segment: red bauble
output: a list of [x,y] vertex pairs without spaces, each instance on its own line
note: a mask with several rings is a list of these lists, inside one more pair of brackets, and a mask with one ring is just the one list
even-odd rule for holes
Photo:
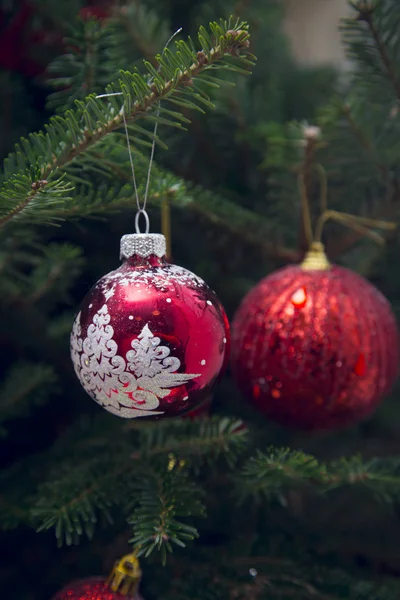
[[107,584],[105,579],[101,577],[93,577],[71,583],[55,595],[52,600],[142,600],[138,593],[134,596],[129,596],[123,595],[117,592],[113,592]]
[[379,291],[359,275],[342,267],[329,265],[320,250],[310,252],[303,265],[286,267],[265,278],[246,296],[238,310],[232,325],[233,373],[241,389],[257,408],[272,419],[289,426],[313,430],[333,429],[353,423],[369,415],[390,390],[397,376],[399,357],[399,338],[395,319],[388,302]]
[[177,416],[196,408],[208,398],[225,365],[229,344],[229,324],[223,308],[215,293],[198,277],[186,269],[167,263],[165,259],[165,237],[157,234],[135,234],[124,236],[121,241],[121,256],[123,263],[118,269],[106,275],[96,283],[84,299],[80,311],[75,320],[71,337],[71,354],[77,376],[87,393],[108,411],[125,418],[146,417],[157,418]]

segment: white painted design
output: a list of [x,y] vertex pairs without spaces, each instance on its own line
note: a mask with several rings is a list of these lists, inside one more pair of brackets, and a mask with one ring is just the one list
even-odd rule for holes
[[201,362],[201,365],[204,366],[206,364],[206,360],[203,359]]
[[178,387],[199,376],[199,374],[176,373],[181,365],[180,360],[170,355],[170,348],[160,345],[161,339],[153,335],[147,323],[137,338],[131,344],[131,349],[127,351],[125,358],[117,354],[118,347],[113,338],[114,330],[110,323],[111,318],[108,312],[108,308],[105,303],[93,318],[93,322],[89,325],[86,338],[82,341],[80,321],[81,313],[76,317],[71,336],[71,355],[75,370],[82,385],[90,396],[110,412],[124,418],[134,418],[142,416],[159,415],[165,411],[155,411],[159,406],[159,399],[167,397],[173,387]]
[[[181,267],[174,265],[165,265],[162,267],[158,267],[149,269],[139,270],[132,269],[128,271],[120,268],[108,274],[100,280],[98,284],[104,295],[107,301],[114,296],[117,286],[125,287],[132,285],[139,287],[143,285],[148,286],[161,292],[166,292],[173,289],[170,285],[177,283],[194,287],[201,288],[206,286],[203,280],[191,272]],[[171,298],[167,298],[167,302],[171,302]]]
[[115,290],[115,286],[113,286],[106,290],[104,292],[104,296],[106,301],[107,301],[114,296]]
[[71,347],[70,345],[71,352],[71,356],[74,367],[75,372],[79,379],[79,373],[80,369],[79,365],[80,361],[80,354],[82,351],[83,342],[81,336],[81,330],[80,321],[81,313],[79,313],[76,318],[73,325],[71,336]]

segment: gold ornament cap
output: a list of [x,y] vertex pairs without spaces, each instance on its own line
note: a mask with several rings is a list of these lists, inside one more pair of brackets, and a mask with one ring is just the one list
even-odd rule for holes
[[331,266],[325,252],[324,245],[319,242],[313,242],[303,261],[299,266],[304,270],[329,270]]
[[124,596],[134,596],[137,594],[142,575],[139,561],[135,553],[127,554],[119,560],[117,560],[109,577],[107,583],[111,590]]

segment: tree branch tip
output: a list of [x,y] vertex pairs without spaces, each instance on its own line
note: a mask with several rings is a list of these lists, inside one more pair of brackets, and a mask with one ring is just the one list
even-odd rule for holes
[[208,63],[208,59],[206,55],[203,51],[198,51],[196,56],[197,58],[197,60],[200,65],[204,65]]
[[374,1],[371,2],[367,0],[360,0],[352,5],[353,7],[358,13],[356,16],[356,20],[361,21],[369,22],[373,13],[376,8],[376,5]]
[[33,181],[31,187],[33,191],[37,191],[45,187],[48,183],[48,181],[44,179],[43,180]]

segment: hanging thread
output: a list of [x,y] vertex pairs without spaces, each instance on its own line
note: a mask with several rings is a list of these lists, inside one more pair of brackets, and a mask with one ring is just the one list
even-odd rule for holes
[[[156,115],[156,120],[153,132],[153,138],[150,156],[143,202],[141,206],[137,183],[134,163],[125,111],[125,105],[122,106],[121,111],[126,139],[131,169],[133,185],[134,189],[137,208],[137,212],[135,216],[135,230],[137,234],[142,233],[140,227],[140,217],[143,216],[145,223],[145,233],[148,234],[150,229],[150,220],[146,209],[150,184],[151,174],[153,165],[158,125],[158,121],[157,119],[160,113],[160,101],[158,104]],[[179,28],[171,35],[164,47],[161,55],[162,57],[171,42],[183,29]],[[104,98],[112,96],[120,96],[124,94],[121,92],[114,92],[105,94],[97,95],[96,98]],[[160,69],[160,65],[157,70],[157,73]],[[153,77],[150,82],[154,79]]]

